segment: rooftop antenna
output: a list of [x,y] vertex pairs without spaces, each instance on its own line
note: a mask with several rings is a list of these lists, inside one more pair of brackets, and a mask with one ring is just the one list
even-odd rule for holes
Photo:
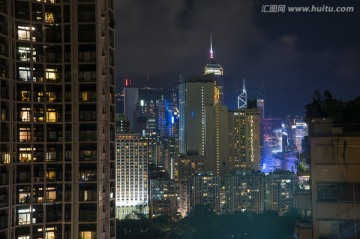
[[210,34],[210,59],[213,59],[213,54],[212,41],[212,34]]

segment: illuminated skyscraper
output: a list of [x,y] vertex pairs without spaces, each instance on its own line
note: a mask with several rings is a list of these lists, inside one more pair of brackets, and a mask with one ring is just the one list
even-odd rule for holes
[[236,111],[229,111],[229,144],[230,164],[232,170],[239,169],[247,169],[260,170],[260,126],[259,109],[243,109]]
[[226,107],[215,103],[217,98],[215,82],[213,75],[206,75],[199,78],[180,83],[179,90],[180,116],[180,136],[179,140],[180,148],[179,150],[181,155],[192,155],[205,156],[205,165],[206,170],[214,171],[215,175],[219,175],[223,172],[227,172],[224,168],[228,166],[227,161],[227,141],[228,137],[225,125],[227,121],[223,115],[227,113]]
[[295,120],[294,125],[292,125],[293,134],[295,146],[297,151],[301,151],[303,150],[302,148],[304,137],[308,136],[308,125],[304,122],[301,120]]
[[115,96],[114,83],[115,75],[114,59],[115,55],[114,42],[114,0],[77,1],[43,0],[34,1],[26,0],[2,1],[0,3],[0,103],[1,107],[0,130],[0,238],[17,239],[59,238],[63,239],[80,238],[115,238],[115,140]]
[[220,64],[217,63],[214,59],[213,49],[212,44],[212,34],[210,37],[210,58],[208,62],[205,66],[204,71],[204,75],[212,74],[215,76],[216,84],[216,92],[215,92],[218,96],[219,102],[223,104],[224,102],[224,88],[223,69]]
[[243,79],[243,88],[242,92],[238,97],[238,109],[243,109],[247,108],[247,93],[245,85],[245,79]]
[[162,137],[167,136],[167,126],[168,124],[167,120],[168,114],[168,110],[169,104],[167,100],[162,97],[162,98],[157,100],[156,102],[156,106],[157,110],[156,109],[157,115],[157,130],[159,131],[159,135]]
[[265,116],[265,110],[264,99],[258,99],[256,100],[257,106],[256,108],[258,108],[260,113],[260,119],[262,122]]
[[134,216],[134,212],[147,214],[148,202],[148,144],[147,139],[139,134],[121,134],[116,136],[116,212],[116,217],[119,219],[124,219],[128,214],[130,217]]
[[213,75],[208,75],[182,82],[180,82],[179,89],[179,108],[180,112],[179,125],[179,152],[184,155],[188,154],[203,155],[205,154],[205,107],[208,106],[214,105],[216,96],[215,93],[215,85]]
[[223,176],[230,172],[229,153],[229,143],[228,116],[227,107],[220,105],[213,106],[205,106],[205,154],[206,158],[205,162],[204,167],[206,171],[211,171],[217,176]]

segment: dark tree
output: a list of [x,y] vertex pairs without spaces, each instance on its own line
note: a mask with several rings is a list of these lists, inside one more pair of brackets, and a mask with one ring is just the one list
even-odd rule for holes
[[318,89],[314,93],[312,102],[306,105],[305,106],[306,114],[306,118],[309,123],[313,118],[331,118],[334,123],[349,124],[360,123],[360,96],[354,100],[347,102],[343,102],[333,97],[329,91],[324,91],[322,96]]

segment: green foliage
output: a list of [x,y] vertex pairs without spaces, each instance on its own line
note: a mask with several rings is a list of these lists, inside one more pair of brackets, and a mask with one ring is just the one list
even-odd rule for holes
[[306,171],[306,167],[305,169],[304,165],[309,165],[311,164],[310,159],[310,151],[308,150],[303,150],[305,151],[297,152],[297,158],[298,160],[296,162],[297,170],[300,171]]
[[267,211],[262,214],[246,213],[237,213],[222,215],[217,215],[205,206],[196,208],[190,215],[176,222],[171,221],[167,218],[153,219],[130,220],[126,219],[118,222],[117,227],[117,238],[126,239],[138,238],[157,239],[205,239],[240,238],[253,239],[258,238],[281,239],[292,238],[296,224],[297,214],[293,213],[283,216],[278,216],[277,212]]

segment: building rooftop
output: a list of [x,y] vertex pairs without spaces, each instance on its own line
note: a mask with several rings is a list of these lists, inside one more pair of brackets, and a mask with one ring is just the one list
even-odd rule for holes
[[360,136],[360,123],[358,124],[334,124],[331,119],[323,118],[316,118],[311,121],[311,125],[309,133],[312,137],[316,137],[337,136],[344,136],[342,137],[351,136]]

